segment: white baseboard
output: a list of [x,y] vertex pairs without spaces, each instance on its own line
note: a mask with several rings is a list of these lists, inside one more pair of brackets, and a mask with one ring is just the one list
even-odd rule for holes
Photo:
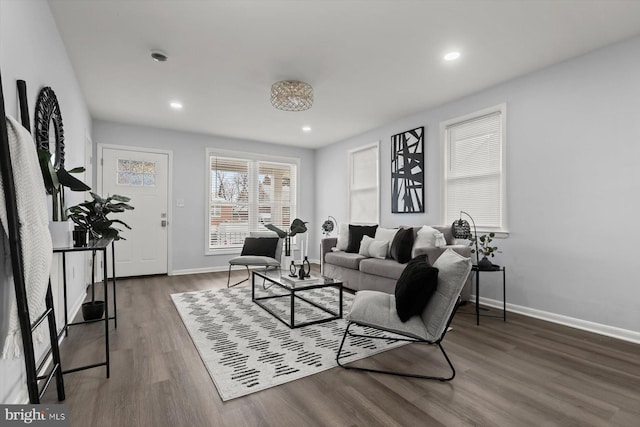
[[[170,276],[187,275],[192,274],[196,274],[216,272],[228,272],[228,265],[225,266],[216,266],[199,268],[189,269],[181,269],[173,270],[167,274]],[[238,266],[236,267],[232,267],[232,271],[239,270],[243,270],[246,268],[242,266]],[[319,260],[314,259],[308,261],[312,264],[320,264]]]
[[[606,325],[540,310],[513,304],[507,302],[506,306],[508,312],[516,313],[546,321],[610,337],[634,343],[640,344],[640,332],[620,328]],[[480,303],[487,306],[499,309],[503,309],[503,302],[500,300],[496,300],[480,297]],[[475,301],[475,295],[473,295],[470,301]]]

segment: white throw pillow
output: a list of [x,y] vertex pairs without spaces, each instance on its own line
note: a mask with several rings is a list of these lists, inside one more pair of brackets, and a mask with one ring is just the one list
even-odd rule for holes
[[344,251],[347,249],[349,240],[349,224],[341,223],[340,222],[339,227],[338,237],[336,247],[340,251]]
[[362,239],[360,244],[359,255],[365,256],[366,257],[370,257],[369,252],[369,248],[374,239],[369,236],[364,235]]
[[389,242],[388,247],[387,257],[390,257],[390,253],[391,243],[399,229],[395,228],[393,229],[387,228],[383,228],[377,227],[374,239],[376,240]]
[[389,242],[387,241],[376,240],[370,237],[365,235],[362,240],[359,252],[359,255],[376,258],[382,259],[386,258],[389,245]]
[[441,232],[436,232],[435,237],[435,246],[438,247],[442,247],[447,245],[446,239],[443,233]]
[[388,241],[373,240],[369,246],[369,256],[375,258],[382,259],[386,259],[388,251],[390,246]]
[[424,249],[432,247],[436,247],[436,236],[437,230],[429,226],[423,226],[418,232],[416,237],[412,251],[412,259],[416,256],[419,249]]

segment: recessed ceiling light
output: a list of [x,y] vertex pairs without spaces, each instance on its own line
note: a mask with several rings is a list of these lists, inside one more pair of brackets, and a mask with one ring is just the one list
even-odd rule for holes
[[178,110],[182,109],[183,108],[183,104],[180,102],[176,101],[172,101],[170,104],[171,108]]
[[302,129],[303,132],[310,132],[312,130],[310,126],[303,126]]
[[450,52],[445,55],[444,58],[446,61],[450,61],[458,59],[460,56],[460,52],[454,51],[452,52]]
[[151,52],[151,57],[154,61],[159,62],[163,62],[167,61],[168,57],[165,53],[161,51],[156,50]]

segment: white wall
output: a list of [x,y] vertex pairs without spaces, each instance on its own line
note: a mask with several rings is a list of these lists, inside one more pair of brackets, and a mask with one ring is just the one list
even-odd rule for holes
[[[441,176],[439,122],[507,102],[508,218],[509,238],[497,242],[503,252],[495,262],[507,266],[508,303],[630,331],[636,339],[640,338],[640,290],[636,276],[638,223],[637,214],[640,209],[640,78],[640,38],[635,38],[514,80],[462,99],[403,119],[317,151],[317,219],[333,215],[340,221],[347,221],[347,150],[377,140],[381,140],[381,224],[385,226],[438,224],[442,221],[440,200]],[[422,125],[426,126],[426,214],[391,214],[390,191],[390,135]],[[481,296],[501,300],[497,284],[483,277],[484,283],[494,283],[482,289]]]
[[[91,122],[87,107],[70,62],[47,3],[43,1],[0,1],[0,67],[7,114],[19,119],[19,109],[17,97],[16,80],[21,79],[26,81],[31,123],[33,122],[35,104],[40,89],[45,86],[50,86],[56,93],[60,106],[63,120],[66,150],[66,164],[68,168],[82,165],[84,161],[84,136],[91,133]],[[26,394],[26,381],[23,359],[16,360],[0,360],[0,403],[15,403],[24,401]],[[83,259],[81,255],[72,254],[67,257],[69,273],[68,278],[69,302],[73,303],[84,294],[83,276],[84,278]],[[0,278],[4,298],[1,303],[0,316],[2,323],[6,323],[6,305],[9,301],[6,291],[13,289],[13,281],[5,275]],[[54,294],[59,302],[62,298],[55,279],[60,257],[55,256],[54,261]],[[82,200],[83,195],[67,192],[67,204],[70,205]],[[48,340],[37,347],[41,351],[44,345],[48,345]],[[3,342],[5,330],[0,332]],[[6,254],[0,254],[1,259]]]
[[[321,226],[314,221],[314,202],[315,154],[313,150],[229,138],[140,126],[130,125],[96,120],[93,124],[93,144],[110,144],[168,150],[173,151],[173,192],[171,201],[173,218],[169,218],[172,241],[172,269],[174,274],[203,271],[226,270],[229,259],[236,255],[205,255],[204,251],[207,235],[205,215],[205,206],[207,198],[207,172],[205,168],[206,148],[212,148],[299,158],[300,164],[299,210],[298,217],[309,222],[310,235],[309,250],[313,258],[317,257],[319,241],[317,237]],[[176,207],[176,199],[184,199],[184,207]]]

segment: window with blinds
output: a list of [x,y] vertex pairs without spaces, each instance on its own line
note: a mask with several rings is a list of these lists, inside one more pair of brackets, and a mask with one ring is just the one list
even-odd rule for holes
[[375,144],[357,148],[349,152],[349,168],[350,172],[349,195],[349,219],[350,223],[368,224],[378,224],[379,220],[379,178],[378,174],[379,166],[379,147],[377,142]]
[[208,156],[209,168],[209,200],[207,220],[208,232],[208,249],[214,251],[218,249],[241,247],[250,231],[265,231],[264,224],[273,224],[282,229],[287,229],[296,216],[296,175],[297,167],[296,163],[265,161],[254,158],[242,158],[240,154],[236,157],[221,155],[209,150]]
[[445,224],[449,224],[460,217],[460,211],[465,211],[472,216],[478,228],[488,231],[505,231],[505,120],[506,108],[504,104],[496,107],[442,123],[444,161],[443,216]]

